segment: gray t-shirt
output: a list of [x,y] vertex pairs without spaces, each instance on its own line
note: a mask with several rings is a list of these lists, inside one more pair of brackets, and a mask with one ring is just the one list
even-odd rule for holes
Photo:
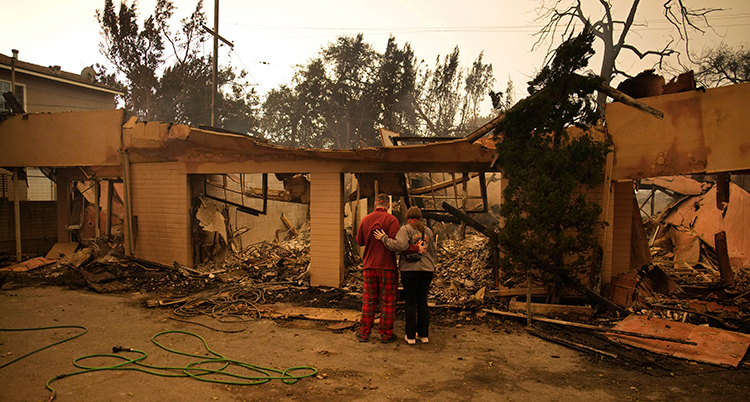
[[[426,252],[422,256],[419,261],[413,262],[408,262],[403,257],[399,259],[399,271],[421,271],[434,272],[436,259],[436,248],[434,235],[430,228],[424,226],[424,242],[427,248]],[[398,252],[408,249],[410,245],[418,243],[422,237],[422,232],[407,223],[400,228],[394,240],[385,236],[380,239],[390,250]]]

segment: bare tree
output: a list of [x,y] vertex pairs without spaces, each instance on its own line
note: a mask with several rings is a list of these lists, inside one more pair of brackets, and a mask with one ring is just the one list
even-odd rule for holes
[[[665,59],[671,56],[679,56],[682,52],[676,49],[678,44],[684,43],[685,53],[689,56],[688,48],[690,35],[698,32],[702,33],[710,27],[707,16],[721,8],[692,8],[685,5],[685,0],[664,0],[663,7],[664,18],[675,27],[678,37],[669,39],[662,47],[654,49],[640,49],[628,42],[628,35],[633,27],[639,25],[635,22],[641,0],[632,0],[625,18],[619,19],[614,16],[615,8],[614,1],[608,0],[587,1],[585,6],[581,0],[542,0],[542,4],[537,10],[538,14],[537,21],[546,21],[544,26],[536,33],[537,39],[532,50],[548,42],[548,55],[552,55],[553,45],[558,40],[564,40],[579,32],[586,26],[591,28],[596,38],[602,42],[603,50],[600,75],[608,85],[617,75],[630,76],[627,72],[619,69],[616,62],[623,49],[628,50],[640,59],[656,57],[655,64],[661,66]],[[599,93],[597,102],[600,106],[606,101],[606,95]],[[593,2],[598,4],[598,16],[594,16],[588,9],[594,9]],[[623,1],[618,1],[618,10],[624,10],[626,6]]]
[[722,43],[706,52],[696,62],[697,66],[696,79],[703,85],[707,87],[715,87],[750,82],[750,49],[744,45],[740,45],[736,48],[732,48],[722,42]]

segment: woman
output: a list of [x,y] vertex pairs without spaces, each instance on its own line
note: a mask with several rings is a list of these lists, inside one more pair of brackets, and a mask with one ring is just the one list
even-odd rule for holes
[[409,261],[403,253],[399,262],[399,267],[406,305],[405,310],[406,319],[405,340],[408,344],[414,345],[418,339],[423,343],[428,343],[429,321],[429,311],[427,303],[427,298],[434,271],[436,256],[436,248],[433,232],[421,222],[422,215],[419,207],[413,206],[407,212],[406,217],[408,222],[399,229],[395,239],[390,239],[383,230],[375,229],[374,234],[375,238],[379,239],[392,251],[404,252],[408,249],[413,250],[413,245],[419,245],[421,258],[415,261]]

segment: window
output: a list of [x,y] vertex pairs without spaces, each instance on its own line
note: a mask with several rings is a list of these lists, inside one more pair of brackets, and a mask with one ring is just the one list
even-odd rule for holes
[[56,184],[44,175],[40,169],[31,167],[26,168],[28,189],[27,192],[27,199],[30,201],[56,201]]
[[[25,102],[25,86],[16,83],[16,96],[22,106],[26,109]],[[11,83],[6,81],[0,81],[0,95],[9,92],[11,87]],[[6,102],[4,97],[0,96],[0,112],[9,112],[10,109]]]

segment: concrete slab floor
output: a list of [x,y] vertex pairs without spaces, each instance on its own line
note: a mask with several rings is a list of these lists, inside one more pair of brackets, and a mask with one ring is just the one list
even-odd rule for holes
[[[73,340],[48,348],[0,369],[0,401],[47,401],[51,394],[45,387],[46,382],[57,375],[79,371],[73,364],[74,359],[89,355],[111,353],[114,346],[119,345],[147,352],[146,364],[183,366],[194,358],[167,353],[151,342],[152,337],[163,331],[188,331],[203,337],[210,349],[229,359],[280,370],[298,366],[317,367],[318,374],[290,384],[275,380],[259,385],[230,385],[205,382],[186,377],[168,378],[122,368],[70,376],[52,382],[57,401],[310,401],[542,401],[601,402],[630,400],[679,401],[714,400],[721,391],[723,401],[746,401],[750,391],[750,369],[730,370],[708,366],[697,375],[653,376],[602,362],[588,355],[529,335],[522,330],[500,331],[481,324],[431,328],[430,343],[411,346],[402,341],[382,345],[375,334],[368,343],[357,343],[351,330],[337,333],[326,329],[325,324],[307,321],[250,320],[246,330],[236,333],[223,333],[200,326],[173,320],[171,310],[140,307],[141,294],[106,295],[57,287],[9,287],[0,288],[0,329],[74,325],[86,327],[89,332]],[[74,328],[33,331],[0,331],[0,365],[26,353],[80,332]],[[172,332],[157,339],[166,346],[192,354],[209,355],[198,338]],[[237,328],[236,324],[222,324],[206,318],[196,320],[214,327]],[[117,365],[123,361],[85,360],[82,365]],[[397,334],[403,338],[403,321],[396,321]],[[133,353],[120,353],[133,358]]]

